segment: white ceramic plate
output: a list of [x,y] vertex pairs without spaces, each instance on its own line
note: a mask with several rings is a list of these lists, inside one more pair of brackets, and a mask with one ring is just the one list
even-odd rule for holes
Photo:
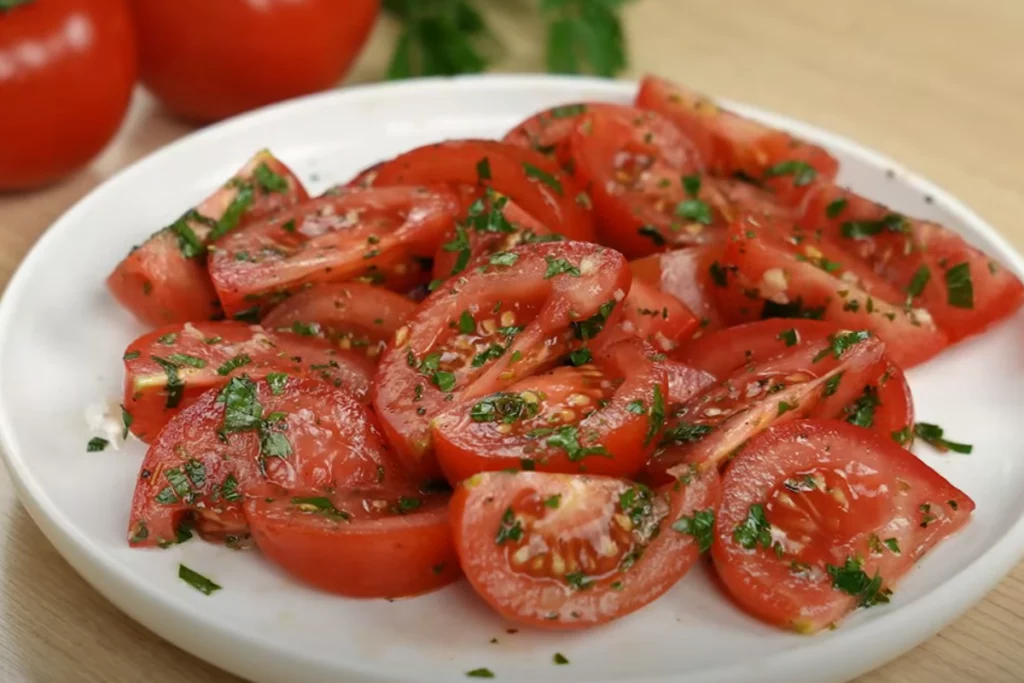
[[[0,431],[5,459],[26,509],[59,551],[96,588],[130,616],[190,652],[235,673],[262,682],[376,681],[421,682],[462,680],[466,671],[487,666],[503,681],[784,681],[791,683],[845,680],[872,668],[923,641],[983,596],[1018,560],[1024,547],[1024,451],[1018,425],[1024,394],[1024,355],[1019,351],[1024,319],[1021,314],[984,336],[962,344],[909,374],[920,419],[943,424],[952,438],[976,444],[973,456],[940,456],[921,447],[919,456],[978,501],[974,518],[963,532],[942,544],[898,587],[891,604],[856,613],[836,631],[805,638],[770,628],[743,614],[715,587],[705,568],[696,568],[671,592],[635,615],[586,633],[505,632],[508,626],[484,607],[463,581],[426,597],[394,602],[346,600],[304,588],[267,564],[256,552],[235,552],[197,540],[165,551],[130,550],[125,541],[129,502],[144,447],[136,441],[123,450],[87,454],[84,406],[120,394],[122,348],[143,330],[109,297],[102,282],[127,249],[201,199],[256,150],[266,146],[297,170],[314,193],[379,159],[442,138],[496,136],[530,113],[559,103],[581,100],[630,101],[634,87],[597,80],[533,76],[417,81],[334,92],[272,107],[204,130],[175,143],[112,178],[59,219],[33,249],[10,284],[0,307]],[[739,111],[828,147],[842,161],[841,181],[908,214],[942,220],[1021,275],[1024,262],[991,227],[949,195],[876,153],[810,126],[737,105]],[[176,578],[180,561],[225,587],[208,598]],[[554,652],[565,653],[571,665],[553,666]]]

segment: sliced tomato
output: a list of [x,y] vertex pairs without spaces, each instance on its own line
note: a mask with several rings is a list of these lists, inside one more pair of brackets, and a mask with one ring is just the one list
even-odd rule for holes
[[935,355],[947,345],[947,337],[928,317],[876,298],[853,282],[836,277],[818,262],[794,253],[774,240],[766,238],[757,231],[750,219],[744,219],[730,228],[730,238],[721,262],[712,264],[716,301],[724,317],[733,324],[771,317],[800,317],[826,320],[847,329],[868,329],[885,341],[889,358],[902,367],[911,367]]
[[655,483],[664,483],[691,465],[711,469],[720,468],[753,436],[770,425],[808,416],[824,398],[832,397],[840,407],[850,403],[877,374],[884,348],[880,341],[861,331],[836,334],[824,340],[806,342],[787,352],[758,363],[752,363],[728,375],[725,379],[673,410],[668,419],[662,445],[646,468],[646,479]]
[[310,284],[360,279],[402,291],[424,279],[429,271],[430,265],[420,266],[418,259],[430,260],[459,209],[458,197],[445,188],[388,187],[363,189],[342,189],[284,211],[272,218],[249,226],[220,241],[210,259],[210,275],[227,315],[248,317]]
[[440,473],[432,451],[429,425],[431,420],[454,403],[505,390],[519,380],[553,367],[568,353],[597,336],[617,314],[616,308],[630,286],[630,274],[625,260],[617,252],[589,243],[564,242],[522,246],[473,263],[464,276],[450,280],[424,301],[382,355],[375,384],[374,403],[386,431],[410,471],[426,475]]
[[706,177],[702,180],[707,188],[707,201],[722,214],[723,218],[730,223],[738,219],[743,215],[750,215],[760,219],[770,219],[787,223],[794,223],[799,215],[796,208],[781,204],[777,196],[762,187],[749,182],[727,177]]
[[673,413],[679,406],[693,397],[703,390],[716,383],[717,378],[709,373],[681,362],[666,359],[660,363],[665,369],[667,378],[668,390],[667,402],[670,409],[669,414]]
[[966,524],[975,506],[971,499],[907,451],[878,435],[836,421],[800,421],[772,427],[750,441],[724,473],[724,494],[712,550],[716,570],[733,599],[745,610],[770,623],[806,633],[830,627],[855,608],[888,602],[891,588],[928,550]]
[[721,328],[724,324],[717,310],[714,297],[715,281],[711,276],[713,265],[720,262],[723,250],[721,246],[715,244],[667,251],[631,262],[631,268],[636,282],[641,281],[677,298],[698,318],[699,329],[691,335],[695,337]]
[[326,340],[272,332],[239,322],[204,322],[163,327],[140,337],[130,344],[124,354],[125,372],[123,406],[132,432],[143,441],[149,442],[173,416],[194,402],[209,389],[223,385],[232,377],[244,374],[257,379],[275,373],[310,375],[332,385],[350,390],[361,400],[366,400],[374,370],[373,366],[363,354],[339,349]]
[[478,185],[506,196],[551,230],[571,240],[593,241],[595,233],[588,199],[572,179],[564,174],[555,164],[541,154],[528,149],[489,140],[458,140],[439,143],[417,148],[381,165],[373,182],[375,186],[427,183],[452,183],[460,185]]
[[775,193],[784,204],[795,205],[799,203],[814,179],[832,180],[838,171],[838,161],[821,147],[799,140],[780,130],[774,129],[721,108],[703,95],[685,87],[648,74],[643,80],[636,99],[637,106],[659,112],[679,127],[681,131],[693,140],[712,169],[721,174],[742,173],[762,182]]
[[405,297],[382,288],[360,283],[351,282],[319,285],[301,291],[272,309],[263,319],[262,324],[266,329],[290,332],[306,336],[323,336],[337,343],[343,350],[362,349],[370,359],[376,359],[395,332],[415,310],[415,304]]
[[220,388],[211,389],[167,424],[150,448],[142,465],[132,504],[129,534],[132,546],[165,545],[188,538],[187,529],[193,525],[205,537],[235,544],[243,542],[249,531],[241,505],[248,496],[265,497],[276,485],[288,489],[381,487],[401,476],[368,410],[348,392],[308,378],[285,376],[256,381],[239,375]]
[[[795,319],[770,319],[733,327],[710,334],[689,343],[674,353],[673,357],[690,367],[723,379],[746,367],[759,364],[790,351],[797,345],[820,342],[843,332],[838,326],[825,322]],[[871,373],[868,383],[859,388],[853,387],[855,394],[851,402],[849,391],[825,397],[809,414],[809,418],[840,418],[906,444],[910,443],[914,414],[911,392],[904,373],[884,355]],[[856,379],[843,378],[848,384]]]
[[858,258],[869,268],[892,284],[909,305],[924,310],[953,342],[978,333],[1015,312],[1024,300],[1024,286],[1015,274],[970,245],[957,234],[939,224],[906,217],[853,192],[828,183],[818,183],[809,195],[804,205],[800,223],[805,229],[821,231],[847,252]]
[[590,114],[572,131],[570,139],[571,159],[576,177],[589,190],[597,219],[600,240],[634,259],[664,248],[704,243],[713,238],[716,227],[722,224],[706,200],[707,191],[702,191],[701,173],[704,165],[694,148],[669,123],[652,113],[623,113],[600,109]]
[[629,292],[623,303],[621,321],[606,336],[603,343],[607,344],[624,339],[637,338],[644,340],[660,352],[670,352],[689,339],[700,327],[700,321],[680,300],[638,279],[634,279]]
[[701,548],[706,548],[720,498],[720,484],[712,471],[655,491],[623,479],[533,472],[487,472],[468,479],[457,488],[450,504],[456,548],[466,576],[477,593],[505,619],[535,627],[554,629],[577,629],[598,625],[633,612],[654,600],[675,584],[697,560]]
[[249,498],[245,504],[245,514],[251,528],[253,539],[263,555],[299,580],[322,590],[347,596],[396,598],[422,594],[448,584],[461,574],[453,543],[446,496],[426,495],[411,490],[407,495],[385,491],[337,493],[317,491],[302,496],[292,492]]
[[555,234],[507,197],[491,191],[482,192],[463,186],[463,190],[469,190],[464,209],[465,220],[455,224],[446,234],[434,258],[433,276],[437,280],[443,280],[463,272],[470,261],[518,246],[519,244],[548,241],[560,241],[562,237]]
[[432,439],[441,468],[448,480],[456,483],[478,472],[520,468],[551,472],[599,474],[628,477],[639,471],[655,447],[665,420],[668,390],[665,368],[651,360],[653,349],[636,339],[629,339],[602,348],[590,362],[588,349],[581,349],[573,359],[581,362],[577,367],[562,367],[523,379],[500,392],[464,402],[431,421]]
[[156,233],[127,256],[108,277],[107,286],[116,299],[142,322],[152,326],[206,320],[220,316],[220,305],[205,268],[207,245],[239,226],[308,199],[308,195],[295,175],[282,163],[265,150],[252,159],[226,184],[170,226]]

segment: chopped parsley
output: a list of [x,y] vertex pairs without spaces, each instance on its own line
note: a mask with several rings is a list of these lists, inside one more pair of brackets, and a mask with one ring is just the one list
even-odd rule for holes
[[910,442],[912,437],[912,428],[908,425],[901,429],[891,432],[891,437],[899,446],[904,446]]
[[791,404],[784,401],[780,401],[777,406],[777,416],[781,416],[787,412],[797,409],[800,406],[797,404]]
[[945,273],[945,281],[947,292],[947,303],[955,308],[971,309],[974,307],[974,294],[969,265],[966,261],[949,268]]
[[317,323],[305,323],[298,321],[294,321],[289,329],[293,333],[302,336],[317,336],[321,331],[320,325]]
[[680,420],[672,427],[666,430],[661,441],[661,445],[665,445],[693,443],[699,441],[714,430],[708,425],[688,423]]
[[920,422],[914,425],[914,433],[915,435],[941,452],[953,451],[957,453],[966,454],[972,453],[973,449],[972,445],[960,443],[948,440],[944,438],[944,429],[938,425]]
[[681,180],[682,185],[685,192],[689,197],[696,197],[699,193],[701,186],[701,177],[698,175],[689,175],[687,176],[683,176]]
[[609,456],[606,450],[602,445],[583,447],[579,442],[578,428],[574,425],[564,425],[554,430],[547,438],[545,442],[547,446],[564,450],[568,459],[575,462],[592,455]]
[[501,422],[507,424],[511,424],[519,420],[531,418],[539,412],[538,403],[526,401],[520,394],[514,393],[501,392],[492,395],[474,404],[470,412],[471,419],[476,422]]
[[182,564],[179,565],[178,577],[196,590],[208,596],[222,588],[222,587],[204,576]]
[[764,300],[761,319],[780,318],[792,318],[820,320],[824,317],[825,311],[825,306],[815,307],[804,307],[802,298],[798,297],[791,302],[784,304],[780,304],[770,300]]
[[930,269],[925,265],[921,265],[915,272],[907,288],[908,300],[920,296],[923,292],[930,279],[931,275]]
[[645,225],[641,227],[636,231],[642,236],[649,238],[655,246],[664,246],[666,242],[665,238],[656,227],[649,225]]
[[187,259],[195,258],[205,252],[203,243],[196,234],[190,225],[190,221],[200,221],[206,219],[193,209],[187,212],[174,222],[170,227],[170,231],[176,235],[179,249],[183,257]]
[[457,326],[460,333],[465,334],[472,334],[476,329],[476,324],[473,317],[467,309],[460,314]]
[[479,181],[486,181],[492,179],[491,166],[490,168],[489,158],[485,156],[476,163],[476,174]]
[[550,114],[552,118],[569,118],[581,115],[587,111],[587,106],[584,104],[569,104],[571,105],[566,105],[555,107],[550,110]]
[[87,452],[96,452],[103,451],[109,444],[109,440],[101,437],[92,437],[87,444]]
[[137,351],[133,351],[127,352],[123,355],[123,360],[127,361],[136,359],[140,356],[140,352],[136,350]]
[[574,265],[562,257],[556,258],[546,255],[545,258],[547,266],[543,279],[549,279],[558,275],[565,274],[575,277],[580,277],[581,273],[578,267]]
[[314,496],[312,497],[293,497],[290,502],[302,511],[320,514],[330,518],[345,521],[350,521],[350,514],[338,509],[329,498],[321,496]]
[[131,425],[133,424],[134,418],[133,417],[122,404],[120,407],[122,416],[122,439],[127,439]]
[[164,370],[166,377],[166,382],[164,390],[166,395],[165,407],[169,408],[174,408],[179,405],[183,395],[185,384],[178,374],[178,365],[171,361],[157,356],[150,356],[151,360],[157,364]]
[[674,211],[675,215],[679,217],[705,225],[710,225],[713,221],[711,210],[708,204],[702,200],[698,199],[687,199],[678,203]]
[[889,602],[891,591],[883,587],[881,576],[876,572],[873,577],[869,577],[861,568],[861,561],[854,557],[848,557],[842,567],[826,564],[826,569],[832,580],[832,584],[834,588],[857,598],[859,606],[868,607]]
[[832,376],[825,382],[823,396],[828,397],[834,395],[838,389],[840,383],[844,372],[839,372]]
[[476,678],[494,678],[495,676],[493,672],[489,669],[485,667],[481,667],[473,670],[468,671],[466,674],[467,677]]
[[237,502],[242,500],[242,496],[238,489],[238,484],[237,480],[233,474],[229,474],[220,487],[220,493],[222,498],[229,502]]
[[572,329],[577,340],[586,341],[592,339],[598,335],[602,330],[616,304],[616,300],[612,299],[599,306],[597,313],[587,319],[570,323]]
[[727,287],[728,283],[727,274],[727,269],[722,267],[717,260],[710,264],[709,269],[709,273],[715,285],[719,287]]
[[694,537],[701,553],[705,552],[711,547],[714,536],[715,513],[713,509],[708,509],[703,511],[695,511],[693,515],[680,517],[671,527],[676,532]]
[[632,401],[630,401],[627,405],[625,409],[634,414],[641,415],[645,412],[645,407],[643,399],[637,399]]
[[851,348],[871,337],[871,333],[865,330],[861,330],[837,334],[831,334],[828,338],[829,346],[814,356],[812,360],[815,363],[826,358],[831,352],[837,360],[841,358],[843,354]]
[[569,359],[572,365],[579,366],[592,362],[592,355],[590,350],[584,347],[581,347],[570,352]]
[[861,396],[845,408],[846,417],[846,421],[854,425],[865,428],[869,428],[873,426],[876,409],[882,404],[878,396],[877,388],[870,386],[866,386]]
[[172,332],[163,335],[157,338],[157,343],[164,345],[170,345],[174,344],[177,338],[177,334]]
[[876,221],[852,221],[844,222],[841,227],[841,234],[847,239],[856,239],[874,236],[886,231],[897,233],[908,233],[910,228],[906,218],[899,214],[892,213]]
[[884,545],[892,552],[900,555],[901,551],[896,538],[888,538],[883,541]]
[[205,360],[188,354],[173,353],[167,356],[167,359],[179,366],[188,366],[199,369],[206,367],[207,363]]
[[510,540],[517,543],[523,536],[523,530],[521,522],[517,519],[513,510],[511,507],[507,507],[503,514],[501,524],[498,529],[496,536],[496,544],[501,545]]
[[503,266],[511,266],[515,264],[519,258],[519,254],[512,252],[499,252],[490,256],[489,261],[490,265]]
[[660,386],[656,385],[653,390],[652,400],[648,423],[648,429],[645,438],[644,443],[645,447],[663,427],[665,420],[665,407],[664,398]]
[[564,195],[564,191],[561,183],[556,177],[537,167],[527,162],[523,162],[522,167],[527,177],[535,179],[543,183],[555,191],[558,195]]
[[251,358],[246,354],[241,354],[224,362],[217,370],[217,374],[223,376],[228,375],[236,369],[252,363]]
[[838,217],[848,205],[848,200],[844,197],[839,197],[828,204],[825,209],[825,213],[828,218],[833,219]]
[[284,392],[288,379],[288,375],[284,373],[272,372],[265,377],[273,395],[280,395]]
[[544,500],[544,506],[551,509],[557,509],[560,504],[561,494],[554,494]]
[[817,176],[817,172],[815,168],[805,162],[797,160],[787,160],[774,165],[766,169],[763,174],[765,178],[777,177],[788,175],[793,176],[793,182],[794,186],[799,187],[807,185],[814,181]]
[[210,242],[215,242],[232,230],[239,224],[241,218],[253,202],[253,193],[252,186],[247,183],[239,183],[237,187],[237,193],[223,214],[213,227],[208,238]]
[[568,659],[561,653],[556,652],[553,656],[553,663],[557,665],[566,665],[570,663]]
[[442,249],[447,252],[454,252],[457,254],[455,262],[449,275],[455,275],[463,271],[467,266],[471,256],[471,247],[466,229],[462,224],[456,222],[455,229],[456,235],[448,242],[442,244]]
[[787,347],[795,346],[799,340],[799,335],[795,328],[789,328],[791,329],[784,330],[777,335],[777,339],[783,341]]
[[769,549],[772,545],[772,539],[770,531],[770,525],[766,519],[763,506],[759,504],[752,504],[749,509],[746,519],[735,527],[732,537],[745,549],[752,550],[760,544]]
[[257,183],[265,193],[275,192],[280,193],[285,193],[288,189],[288,182],[284,177],[270,169],[265,162],[254,168],[253,175]]

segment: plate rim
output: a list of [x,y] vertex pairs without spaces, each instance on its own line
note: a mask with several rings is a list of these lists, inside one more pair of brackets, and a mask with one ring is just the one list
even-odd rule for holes
[[[42,532],[79,575],[128,616],[171,643],[224,670],[257,679],[268,662],[289,661],[330,668],[365,681],[393,683],[402,679],[359,661],[338,662],[327,657],[308,658],[275,646],[275,642],[244,630],[223,628],[203,618],[203,611],[158,592],[102,552],[97,552],[87,535],[78,531],[73,521],[64,516],[27,466],[25,455],[16,448],[15,430],[0,402],[0,454],[22,505]],[[598,78],[536,74],[488,74],[420,79],[351,86],[270,105],[194,131],[117,171],[72,205],[44,231],[19,264],[0,297],[0,359],[15,328],[11,320],[26,284],[42,256],[69,231],[94,200],[143,168],[156,165],[190,147],[215,144],[218,137],[332,100],[368,100],[411,94],[442,97],[463,90],[483,88],[512,91],[535,88],[586,87],[615,96],[631,96],[639,85],[634,81],[610,81]],[[845,671],[862,674],[919,645],[983,598],[1024,557],[1024,519],[1022,515],[983,553],[927,593],[874,621],[850,628],[839,636],[778,652],[756,662],[761,680],[798,680],[805,659],[839,658],[850,650],[858,650],[860,661]],[[999,259],[1019,275],[1024,275],[1024,258],[994,227],[953,195],[881,153],[838,134],[790,117],[722,98],[714,99],[737,112],[814,140],[831,149],[841,149],[871,165],[893,170],[903,184],[930,197],[993,246]],[[751,672],[746,664],[726,664],[695,673],[702,681],[739,679]],[[229,641],[233,650],[244,649],[250,661],[227,664],[213,640]],[[655,683],[670,683],[687,674],[679,673],[634,679]],[[160,623],[158,613],[173,614],[184,624]],[[891,633],[903,633],[901,638],[885,638]],[[117,591],[104,584],[117,582]],[[145,614],[158,609],[156,617]]]

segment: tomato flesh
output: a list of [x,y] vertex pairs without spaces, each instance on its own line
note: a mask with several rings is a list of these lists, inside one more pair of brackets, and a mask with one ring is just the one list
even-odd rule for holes
[[456,548],[466,576],[477,593],[508,621],[549,629],[578,629],[598,625],[634,611],[654,600],[678,581],[696,561],[700,552],[694,536],[668,528],[682,518],[701,513],[714,515],[720,501],[720,485],[714,471],[692,477],[687,484],[672,485],[655,491],[622,479],[534,472],[490,472],[476,475],[458,486],[451,500],[451,514]]
[[522,246],[471,265],[463,277],[453,278],[427,298],[382,355],[375,384],[374,404],[390,439],[410,471],[429,476],[439,474],[430,436],[430,421],[454,403],[495,393],[526,377],[555,366],[565,354],[597,336],[609,321],[614,322],[617,305],[628,289],[630,277],[626,261],[616,252],[591,244],[568,242]]
[[159,231],[130,253],[107,278],[107,285],[114,297],[140,321],[151,326],[206,320],[220,316],[221,308],[205,267],[207,247],[220,236],[239,227],[309,198],[297,177],[286,166],[265,150],[256,155],[226,184],[170,226]]
[[259,327],[236,322],[207,322],[163,327],[131,342],[124,354],[125,371],[123,405],[131,419],[130,430],[141,440],[149,442],[171,418],[210,389],[224,384],[232,377],[244,374],[257,379],[273,373],[310,375],[332,385],[350,390],[361,400],[366,400],[374,370],[372,365],[362,354],[339,349],[325,340],[267,331]]
[[405,297],[382,288],[362,283],[351,282],[318,285],[295,294],[274,308],[263,319],[262,324],[267,330],[286,331],[308,336],[323,336],[333,341],[343,350],[362,349],[370,359],[376,359],[395,332],[415,310],[415,304]]
[[713,264],[718,263],[722,253],[722,247],[715,245],[704,245],[659,253],[631,262],[631,269],[636,279],[656,288],[678,299],[698,318],[699,329],[693,333],[695,337],[723,327],[724,323],[718,311],[714,296],[715,283],[710,274]]
[[358,279],[400,290],[407,289],[426,277],[426,272],[416,259],[432,257],[445,231],[457,214],[459,206],[457,197],[446,188],[389,187],[364,189],[343,189],[296,206],[265,221],[251,225],[221,241],[210,259],[210,274],[225,311],[230,316],[258,314],[260,310],[311,284],[348,281]]
[[479,472],[515,468],[568,473],[583,472],[613,476],[630,476],[638,472],[652,451],[664,423],[668,389],[664,369],[650,360],[651,348],[637,340],[626,340],[602,349],[591,362],[575,367],[559,367],[545,374],[531,376],[480,400],[473,399],[437,417],[431,423],[434,446],[442,470],[449,481],[459,482]]
[[800,421],[772,427],[750,441],[725,472],[723,480],[724,495],[712,550],[716,571],[738,605],[765,621],[806,633],[829,627],[855,608],[889,601],[887,591],[934,545],[966,524],[975,502],[907,451],[880,436],[839,421]]

